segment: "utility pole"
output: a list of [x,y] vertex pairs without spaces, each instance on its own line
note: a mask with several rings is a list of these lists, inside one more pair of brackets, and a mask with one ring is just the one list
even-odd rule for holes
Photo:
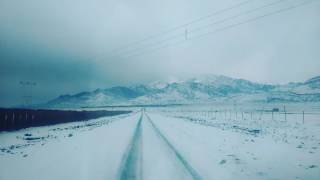
[[188,40],[188,29],[185,29],[185,40]]
[[23,106],[27,107],[31,105],[32,105],[32,97],[33,99],[32,92],[32,88],[36,86],[37,84],[36,82],[26,81],[20,81],[19,83],[22,88],[23,93],[22,94]]

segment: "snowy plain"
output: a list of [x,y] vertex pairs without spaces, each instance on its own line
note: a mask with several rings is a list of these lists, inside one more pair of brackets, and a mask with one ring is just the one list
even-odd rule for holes
[[[81,180],[92,179],[96,180],[117,179],[145,179],[149,180],[178,179],[212,179],[222,180],[241,179],[245,180],[264,179],[297,179],[316,180],[320,179],[320,117],[318,105],[311,105],[307,107],[300,104],[287,104],[283,112],[281,104],[250,106],[239,105],[225,106],[221,105],[185,106],[137,109],[132,114],[101,118],[83,122],[76,122],[43,127],[30,128],[13,132],[0,132],[0,180],[50,180],[56,179]],[[279,107],[279,111],[275,112],[269,111],[274,107]]]

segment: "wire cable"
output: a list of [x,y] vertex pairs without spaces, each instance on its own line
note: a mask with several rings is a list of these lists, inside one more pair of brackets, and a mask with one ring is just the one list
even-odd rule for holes
[[291,5],[288,7],[283,8],[261,15],[241,21],[237,23],[232,24],[224,27],[218,28],[214,30],[192,37],[188,37],[188,39],[187,40],[185,39],[175,42],[176,43],[166,44],[165,45],[149,50],[151,51],[144,51],[126,56],[126,58],[129,58],[142,55],[146,53],[152,52],[155,51],[171,46],[179,44],[184,43],[184,42],[200,38],[206,36],[210,34],[214,34],[220,32],[222,32],[229,29],[234,28],[241,25],[250,23],[256,21],[257,21],[266,17],[275,15],[284,12],[295,9],[299,7],[307,5],[313,2],[320,1],[318,0],[306,0],[308,1],[304,1],[301,3],[293,5]]

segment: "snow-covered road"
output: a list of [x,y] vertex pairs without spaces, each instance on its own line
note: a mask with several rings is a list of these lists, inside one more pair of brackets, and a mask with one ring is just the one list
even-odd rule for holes
[[96,180],[131,179],[159,180],[216,179],[220,180],[227,179],[315,179],[320,179],[320,141],[314,141],[312,154],[309,150],[299,148],[289,143],[278,142],[268,135],[251,134],[194,123],[184,119],[166,116],[160,114],[141,111],[127,115],[101,118],[87,122],[68,123],[52,126],[26,129],[15,132],[0,133],[0,180],[54,180],[58,179],[79,180],[91,179]]

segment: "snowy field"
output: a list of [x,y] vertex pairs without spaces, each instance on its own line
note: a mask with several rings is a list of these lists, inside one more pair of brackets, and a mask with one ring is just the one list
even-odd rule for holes
[[255,105],[221,105],[185,106],[139,109],[130,114],[96,119],[85,122],[76,122],[44,127],[30,128],[14,132],[0,132],[0,180],[55,180],[59,179],[80,180],[144,179],[149,180],[156,179],[160,180],[195,179],[221,180],[228,179],[247,180],[268,179],[291,180],[295,179],[316,180],[320,179],[320,110],[318,105],[289,104]]

